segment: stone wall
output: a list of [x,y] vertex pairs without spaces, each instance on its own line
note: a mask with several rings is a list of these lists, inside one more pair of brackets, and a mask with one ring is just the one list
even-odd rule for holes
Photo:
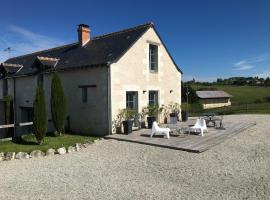
[[[138,91],[138,104],[139,112],[141,112],[143,107],[148,106],[148,96],[150,90],[156,90],[159,94],[159,105],[167,105],[172,102],[181,103],[181,73],[177,69],[159,38],[153,28],[150,28],[129,50],[118,62],[111,65],[111,87],[112,95],[111,93],[112,105],[112,116],[113,118],[118,114],[119,110],[126,107],[126,91]],[[152,43],[158,45],[158,73],[153,73],[149,71],[149,44]]]

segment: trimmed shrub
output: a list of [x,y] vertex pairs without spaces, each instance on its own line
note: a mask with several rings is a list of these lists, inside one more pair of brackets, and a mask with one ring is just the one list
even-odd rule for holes
[[66,99],[61,81],[61,80],[57,73],[54,73],[52,80],[51,89],[51,107],[52,119],[55,127],[60,136],[61,135],[65,132],[64,131],[65,122],[67,115],[67,106]]
[[37,140],[38,144],[42,144],[47,131],[48,123],[48,118],[46,108],[45,98],[44,91],[42,85],[38,85],[36,91],[36,95],[34,103],[34,108],[33,127],[34,133]]

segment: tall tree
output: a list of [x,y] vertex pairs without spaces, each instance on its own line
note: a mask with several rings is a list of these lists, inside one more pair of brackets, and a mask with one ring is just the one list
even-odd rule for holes
[[196,94],[196,92],[191,86],[191,85],[183,83],[182,81],[181,83],[181,89],[182,93],[181,98],[182,96],[182,102],[187,102],[187,93],[188,95],[188,99],[189,103],[196,103],[198,102],[198,98]]
[[48,123],[48,118],[46,108],[45,98],[44,91],[42,85],[38,85],[36,91],[36,95],[34,103],[34,108],[33,127],[35,136],[37,140],[38,144],[42,144],[47,131]]
[[60,136],[61,135],[64,133],[64,128],[65,122],[67,115],[67,106],[66,99],[61,81],[61,80],[57,73],[54,73],[53,75],[51,87],[51,107],[52,119],[55,127]]

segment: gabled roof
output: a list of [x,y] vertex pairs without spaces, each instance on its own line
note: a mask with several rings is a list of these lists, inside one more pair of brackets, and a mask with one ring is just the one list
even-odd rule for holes
[[[84,46],[80,46],[78,43],[74,43],[62,46],[21,56],[8,59],[5,63],[19,64],[23,66],[23,68],[15,74],[16,76],[29,75],[33,74],[38,71],[32,67],[37,58],[37,57],[44,58],[56,58],[58,59],[57,63],[52,63],[56,61],[41,60],[44,65],[50,65],[57,64],[54,66],[56,70],[65,70],[80,67],[89,67],[93,66],[106,65],[114,62],[121,58],[125,53],[150,27],[154,28],[153,23],[147,23],[135,27],[112,33],[91,38],[91,41]],[[182,73],[180,69],[175,64],[178,70]]]
[[45,57],[37,56],[37,57],[32,67],[42,67],[43,69],[50,68],[54,68],[56,66],[59,61],[59,59],[55,58]]
[[211,90],[209,91],[196,91],[197,96],[202,99],[221,98],[229,98],[233,96],[223,91],[218,90],[216,91]]

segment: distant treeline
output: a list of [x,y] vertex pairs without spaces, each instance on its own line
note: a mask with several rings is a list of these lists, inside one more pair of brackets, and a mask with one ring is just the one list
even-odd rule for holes
[[197,81],[194,79],[190,81],[185,82],[185,84],[198,84],[207,86],[216,85],[231,85],[242,86],[246,85],[251,86],[270,86],[270,79],[269,77],[265,78],[253,77],[233,77],[229,78],[224,78],[226,79],[218,78],[216,81],[212,82],[201,82]]

